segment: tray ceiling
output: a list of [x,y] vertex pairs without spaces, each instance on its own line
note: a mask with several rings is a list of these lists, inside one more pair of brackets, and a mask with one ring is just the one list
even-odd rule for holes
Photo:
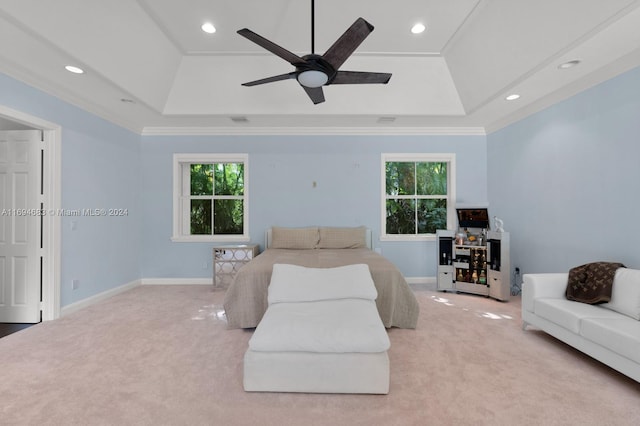
[[[316,53],[322,53],[360,16],[376,26],[374,31],[343,66],[345,70],[389,72],[393,75],[388,85],[334,85],[325,88],[326,103],[313,105],[295,80],[252,87],[240,86],[244,82],[291,71],[293,67],[235,33],[246,27],[299,55],[310,53],[310,1],[248,0],[237,2],[210,0],[60,0],[45,2],[37,0],[0,0],[0,39],[13,41],[0,43],[0,71],[83,108],[117,124],[142,134],[264,132],[490,132],[640,64],[640,0],[541,0],[533,2],[506,0],[409,0],[401,2],[317,0],[315,13]],[[208,35],[199,28],[206,20],[214,24],[217,32]],[[63,68],[69,64],[84,68],[85,74],[73,75]],[[421,34],[412,34],[410,28],[419,21],[428,28]],[[558,66],[573,59],[581,62],[575,67],[562,69]],[[512,92],[521,95],[516,101],[504,100]]]

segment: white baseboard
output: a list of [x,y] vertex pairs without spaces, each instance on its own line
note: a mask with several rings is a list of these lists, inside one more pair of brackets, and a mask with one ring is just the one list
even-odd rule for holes
[[135,280],[126,284],[106,291],[62,307],[60,316],[62,317],[94,304],[118,294],[129,290],[140,285],[141,285],[141,280]]
[[213,286],[213,277],[209,278],[145,278],[141,279],[141,284],[144,285],[208,285]]
[[[62,307],[60,316],[62,317],[99,302],[120,293],[131,289],[141,285],[206,285],[213,286],[212,278],[143,278],[141,279],[132,281],[128,283]],[[425,290],[431,290],[435,291],[437,287],[436,277],[405,277],[406,281],[414,291]]]
[[437,290],[437,281],[435,277],[405,277],[405,279],[411,288],[415,291],[422,291],[426,290],[435,291]]

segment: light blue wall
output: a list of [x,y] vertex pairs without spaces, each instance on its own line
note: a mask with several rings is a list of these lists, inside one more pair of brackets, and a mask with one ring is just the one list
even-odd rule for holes
[[[0,73],[0,104],[58,124],[62,127],[62,207],[66,209],[101,208],[128,208],[128,217],[66,217],[62,219],[62,306],[141,278],[211,277],[211,243],[172,243],[172,154],[179,152],[236,152],[249,154],[250,230],[252,241],[264,245],[264,230],[273,225],[289,226],[322,225],[353,226],[363,224],[373,229],[375,245],[409,277],[435,277],[434,242],[380,242],[380,154],[384,152],[452,152],[457,154],[457,201],[466,204],[489,204],[490,213],[504,219],[506,230],[511,231],[512,263],[524,272],[565,271],[572,266],[594,260],[618,260],[632,267],[640,267],[635,242],[638,234],[634,228],[640,205],[638,194],[640,146],[640,69],[635,69],[490,135],[484,136],[255,136],[233,137],[149,136],[141,137]],[[72,279],[80,280],[80,289],[71,291]]]
[[[110,123],[67,103],[4,75],[0,73],[0,104],[15,110],[58,124],[62,127],[61,153],[62,157],[62,209],[128,208],[128,215],[123,217],[62,217],[61,278],[61,305],[64,306],[140,278],[140,234],[139,193],[140,136]],[[79,288],[72,291],[70,282],[75,279],[79,280]],[[71,221],[76,221],[76,230],[71,229]]]
[[409,277],[435,277],[435,244],[431,242],[380,242],[381,206],[381,153],[388,152],[456,153],[457,169],[457,197],[459,202],[485,204],[487,200],[486,171],[486,138],[482,136],[239,136],[231,137],[145,136],[142,140],[142,205],[144,219],[142,223],[142,276],[148,278],[187,277],[211,277],[211,243],[175,243],[170,241],[172,229],[172,154],[198,152],[249,153],[249,228],[252,241],[264,247],[264,231],[271,226],[298,226],[319,225],[352,226],[364,225],[372,229],[376,246]]
[[640,233],[637,228],[640,209],[640,67],[588,90],[488,136],[488,176],[489,198],[493,213],[503,218],[506,230],[511,231],[512,266],[519,266],[522,273],[561,272],[583,263],[602,260],[619,261],[630,267],[640,268],[640,255],[636,246]]
[[[457,154],[458,201],[468,203],[486,203],[486,138],[482,136],[349,136],[142,137],[0,73],[0,104],[62,126],[62,205],[64,209],[126,208],[129,214],[124,217],[63,217],[61,253],[61,306],[65,306],[141,278],[207,278],[211,276],[211,244],[172,243],[170,239],[172,226],[172,153],[177,152],[249,152],[250,228],[252,241],[264,245],[264,230],[272,225],[301,226],[312,224],[347,226],[365,225],[373,229],[376,246],[409,277],[435,276],[434,242],[380,242],[380,154],[384,152],[453,152]],[[76,278],[80,283],[79,289],[71,290],[71,283]]]

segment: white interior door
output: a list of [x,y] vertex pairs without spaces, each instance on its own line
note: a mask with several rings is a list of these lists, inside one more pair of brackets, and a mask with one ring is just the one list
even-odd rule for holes
[[39,254],[41,243],[42,212],[40,203],[42,188],[41,143],[41,132],[36,130],[0,131],[0,322],[29,323],[40,322],[41,262]]

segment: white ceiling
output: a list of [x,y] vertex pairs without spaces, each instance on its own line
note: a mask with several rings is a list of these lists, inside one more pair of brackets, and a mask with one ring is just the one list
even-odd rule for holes
[[[311,52],[310,1],[276,0],[221,1],[217,0],[0,0],[0,71],[141,134],[291,133],[404,133],[480,133],[492,131],[640,64],[640,0],[405,0],[399,3],[380,0],[317,0],[315,8],[315,51],[321,54],[360,16],[376,28],[340,69],[347,70],[393,73],[388,85],[337,85],[324,87],[326,102],[314,106],[294,79],[246,88],[240,83],[294,71],[291,65],[235,33],[246,27],[300,56]],[[217,32],[210,36],[199,29],[207,19],[217,27]],[[421,20],[428,30],[416,36],[410,32],[411,26]],[[582,63],[570,69],[558,69],[558,64],[577,59]],[[79,76],[63,69],[69,63],[87,71]],[[512,92],[522,97],[510,103],[503,98]],[[237,117],[247,117],[246,123],[231,120]]]

